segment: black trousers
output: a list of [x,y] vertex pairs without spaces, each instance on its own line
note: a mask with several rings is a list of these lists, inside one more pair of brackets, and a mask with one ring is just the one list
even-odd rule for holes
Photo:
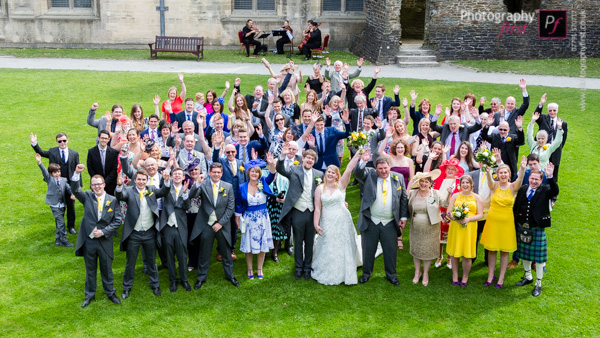
[[101,277],[104,290],[109,297],[115,294],[115,289],[113,285],[114,279],[112,268],[112,263],[113,259],[108,256],[98,239],[86,239],[83,249],[86,272],[85,287],[85,295],[87,299],[95,296],[96,290],[97,272],[98,264],[100,267]]
[[257,55],[260,50],[261,44],[260,42],[254,39],[244,39],[243,42],[246,48],[246,53],[248,57],[250,53],[250,44],[251,44],[255,45],[254,54],[255,55]]
[[175,261],[176,257],[179,264],[179,277],[181,281],[187,281],[187,251],[179,232],[177,228],[165,225],[161,232],[162,240],[162,245],[165,249],[167,262],[167,266],[170,282],[177,281],[177,271]]
[[154,227],[147,231],[133,231],[127,240],[126,263],[123,281],[123,286],[124,290],[131,290],[134,283],[135,267],[140,247],[143,253],[143,258],[147,271],[151,288],[159,288],[159,283],[156,262],[156,231]]
[[306,56],[304,57],[310,58],[311,56],[311,49],[317,48],[321,46],[315,43],[307,43],[303,45],[302,48],[301,52]]
[[381,242],[383,253],[384,264],[386,277],[389,279],[397,278],[396,270],[397,254],[398,247],[397,244],[397,232],[396,228],[398,225],[393,221],[385,225],[373,223],[369,218],[369,224],[367,229],[361,232],[361,239],[363,251],[363,265],[362,269],[364,277],[371,277],[373,271],[376,249],[377,251],[377,243]]
[[294,208],[290,212],[293,231],[295,251],[294,253],[295,263],[295,272],[311,272],[312,267],[314,240],[316,231],[314,227],[313,213],[308,210],[304,211],[300,211]]
[[234,278],[233,267],[233,262],[231,256],[231,249],[222,230],[215,233],[209,226],[200,233],[198,267],[197,280],[201,282],[206,281],[209,269],[211,256],[215,238],[216,238],[218,245],[218,250],[222,257],[222,263],[226,279],[230,280]]
[[290,41],[287,35],[284,35],[276,41],[277,54],[284,54],[284,45],[290,42]]
[[75,227],[75,221],[76,217],[75,212],[75,201],[71,199],[71,197],[68,193],[66,189],[65,190],[65,194],[64,199],[66,208],[67,220],[67,228],[70,229]]
[[197,214],[198,213],[187,213],[188,229],[188,267],[196,268],[198,267],[198,263],[199,249],[198,245],[190,243],[190,237],[193,231],[194,226]]

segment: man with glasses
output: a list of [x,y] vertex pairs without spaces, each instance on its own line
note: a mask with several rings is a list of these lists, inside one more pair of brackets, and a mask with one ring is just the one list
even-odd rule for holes
[[98,135],[98,145],[93,147],[88,150],[87,163],[88,172],[90,176],[99,175],[104,179],[105,185],[105,190],[110,194],[114,194],[116,183],[119,153],[108,145],[110,138],[110,133],[106,130],[101,130]]
[[505,108],[500,110],[494,114],[494,118],[496,126],[497,126],[504,121],[508,123],[510,128],[510,134],[516,134],[517,128],[515,122],[518,116],[523,116],[528,108],[529,104],[529,98],[528,93],[526,89],[526,80],[522,78],[520,80],[519,87],[521,88],[523,97],[523,101],[522,105],[518,108],[516,108],[516,101],[515,97],[511,96],[507,97],[505,104]]
[[[535,122],[539,125],[539,130],[545,130],[548,134],[548,143],[553,142],[557,132],[557,120],[562,120],[557,117],[559,107],[557,103],[552,103],[548,104],[548,114],[542,114],[543,106],[546,101],[546,94],[544,93],[536,110],[536,112],[540,112],[540,118]],[[566,142],[568,129],[567,124],[563,119],[562,121],[563,138],[560,147],[555,150],[550,157],[550,161],[554,166],[553,176],[556,182],[558,182],[558,174],[560,162],[561,160],[562,150]]]
[[519,146],[524,144],[525,140],[522,126],[524,117],[520,116],[515,119],[516,133],[510,133],[509,123],[506,121],[501,121],[497,129],[499,133],[490,135],[488,132],[489,128],[487,125],[483,128],[481,133],[484,140],[490,143],[492,149],[497,148],[501,150],[501,156],[502,162],[510,167],[512,173],[516,173],[518,168],[517,158],[519,150]]
[[[57,164],[60,166],[61,176],[67,179],[69,185],[71,178],[75,172],[77,164],[79,164],[79,156],[78,152],[68,148],[68,136],[64,133],[60,133],[56,135],[56,141],[59,146],[50,148],[46,151],[41,149],[37,141],[37,135],[31,133],[30,136],[31,145],[36,153],[40,154],[41,156],[49,159],[49,164]],[[74,202],[71,198],[69,193],[69,196],[64,195],[64,199],[67,213],[67,231],[71,234],[76,234],[75,225],[75,211]]]
[[447,153],[447,160],[453,155],[457,153],[460,147],[460,143],[464,141],[469,141],[469,135],[483,128],[477,112],[475,112],[473,116],[475,119],[476,123],[470,126],[465,123],[461,124],[461,119],[457,116],[450,116],[447,121],[443,126],[436,123],[442,111],[441,104],[436,107],[435,113],[430,123],[430,129],[441,134],[440,140],[449,150]]

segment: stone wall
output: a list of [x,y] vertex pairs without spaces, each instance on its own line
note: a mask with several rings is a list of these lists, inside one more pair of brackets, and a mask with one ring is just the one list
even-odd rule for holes
[[[60,10],[47,8],[50,0],[0,0],[0,45],[5,45],[75,47],[80,46],[113,47],[138,45],[142,48],[154,40],[154,36],[160,34],[160,15],[156,8],[159,4],[159,0],[93,0],[93,8],[84,10]],[[330,33],[330,47],[334,49],[346,49],[354,38],[364,27],[365,17],[363,13],[322,13],[321,6],[322,0],[276,0],[276,10],[272,12],[253,13],[236,11],[232,9],[233,0],[164,0],[169,9],[165,14],[165,35],[184,36],[204,36],[206,46],[239,46],[237,33],[245,24],[247,19],[252,18],[258,27],[267,31],[280,27],[285,19],[289,19],[295,34],[294,45],[299,44],[309,19],[324,23],[321,28],[323,36]],[[271,37],[265,40],[270,47],[275,47],[275,39]]]
[[396,62],[396,57],[399,47],[401,30],[400,21],[400,9],[402,4],[402,0],[365,0],[365,4],[366,24],[361,32],[352,43],[350,51],[360,57],[363,57],[378,64],[392,64]]
[[[520,21],[515,23],[502,21],[498,22],[461,17],[462,11],[500,13],[508,14],[504,1],[478,0],[457,3],[444,0],[427,0],[427,14],[424,46],[435,51],[439,59],[446,60],[469,59],[523,59],[568,58],[579,57],[583,45],[587,57],[600,57],[600,43],[597,38],[600,34],[600,1],[596,0],[585,1],[581,0],[564,1],[558,0],[540,0],[539,9],[568,10],[568,39],[539,39],[538,16],[536,12],[532,23]],[[581,30],[584,25],[585,33]]]

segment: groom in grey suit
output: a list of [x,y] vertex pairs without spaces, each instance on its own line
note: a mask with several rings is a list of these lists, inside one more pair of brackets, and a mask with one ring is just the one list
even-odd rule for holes
[[198,246],[199,250],[197,281],[193,289],[199,289],[206,281],[209,269],[211,254],[215,238],[217,239],[218,247],[221,257],[226,279],[230,281],[233,286],[238,287],[239,283],[234,276],[231,252],[232,240],[231,236],[232,230],[231,218],[235,210],[235,194],[231,184],[221,180],[223,169],[222,163],[215,162],[210,165],[209,173],[210,179],[195,183],[190,190],[189,195],[190,199],[200,196],[202,202],[198,212],[189,242]]
[[390,174],[390,165],[386,158],[378,158],[375,164],[375,169],[366,167],[366,164],[371,157],[368,151],[363,154],[360,162],[353,172],[354,177],[364,186],[357,228],[361,233],[363,256],[363,274],[358,282],[362,284],[366,283],[372,275],[377,244],[380,240],[383,250],[386,279],[395,286],[399,285],[396,273],[397,239],[405,226],[408,215],[408,203],[404,180],[401,174]]
[[[295,254],[295,280],[301,279],[303,273],[306,280],[311,278],[313,251],[315,232],[313,217],[314,207],[313,197],[316,186],[322,181],[323,173],[312,168],[317,159],[317,155],[315,151],[311,150],[306,150],[302,159],[302,164],[285,167],[285,158],[289,152],[289,146],[284,145],[276,167],[278,173],[289,179],[290,183],[279,219],[283,219],[289,214],[292,223],[294,238]],[[302,249],[304,246],[304,253]]]

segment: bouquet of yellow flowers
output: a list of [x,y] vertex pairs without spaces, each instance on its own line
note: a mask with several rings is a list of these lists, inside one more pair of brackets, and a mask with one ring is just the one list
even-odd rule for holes
[[[456,220],[461,220],[467,217],[469,212],[469,208],[467,204],[463,203],[462,205],[455,206],[451,209],[450,213],[454,218]],[[466,227],[466,223],[461,226]]]
[[[497,162],[496,157],[492,152],[487,149],[481,147],[475,155],[475,160],[480,163],[482,163],[490,167],[490,168],[494,168],[497,167]],[[484,172],[487,170],[483,166],[482,171]]]
[[358,149],[364,148],[369,142],[367,135],[361,131],[359,132],[355,131],[357,132],[352,132],[350,136],[348,138],[348,145]]

